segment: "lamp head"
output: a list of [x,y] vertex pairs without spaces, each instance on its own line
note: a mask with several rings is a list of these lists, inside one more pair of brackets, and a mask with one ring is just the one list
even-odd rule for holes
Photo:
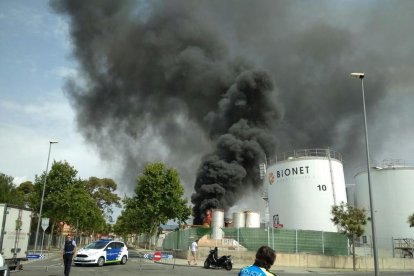
[[59,143],[57,142],[59,141],[55,141],[53,140],[48,142],[51,144]]
[[365,75],[364,73],[351,73],[350,76],[356,78],[363,79]]

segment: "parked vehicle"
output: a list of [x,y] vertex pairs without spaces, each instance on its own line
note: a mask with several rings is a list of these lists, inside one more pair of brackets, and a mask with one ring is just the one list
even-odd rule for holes
[[204,263],[204,268],[208,269],[208,268],[212,267],[213,268],[224,268],[228,271],[232,269],[233,261],[232,263],[231,255],[225,255],[219,258],[218,257],[218,248],[216,247],[212,250],[210,250],[209,254]]
[[13,270],[17,268],[21,268],[20,262],[26,260],[27,250],[29,241],[32,213],[30,209],[13,206],[6,204],[0,204],[0,253],[5,262],[10,270]]
[[103,239],[92,242],[83,248],[78,250],[76,255],[74,258],[74,265],[90,264],[94,264],[100,266],[102,266],[107,263],[116,263],[125,264],[128,259],[128,251],[127,247],[124,242],[119,241],[115,241],[108,239]]
[[9,276],[10,274],[10,270],[7,264],[6,264],[4,259],[0,253],[0,276]]

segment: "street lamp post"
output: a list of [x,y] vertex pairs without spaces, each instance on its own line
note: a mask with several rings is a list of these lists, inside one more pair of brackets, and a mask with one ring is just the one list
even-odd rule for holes
[[375,218],[374,207],[372,195],[371,177],[370,168],[370,158],[369,151],[368,134],[366,114],[365,96],[364,89],[364,84],[363,82],[365,75],[364,73],[350,73],[351,77],[358,78],[361,80],[362,93],[363,107],[364,122],[365,130],[365,135],[366,153],[367,163],[368,185],[368,189],[370,208],[371,221],[372,239],[374,262],[375,276],[379,276],[378,263],[377,249],[376,244],[376,239]]
[[44,181],[43,186],[41,201],[40,205],[40,209],[38,217],[38,221],[36,233],[35,238],[34,252],[35,251],[36,253],[37,249],[37,245],[39,230],[41,221],[43,205],[45,190],[46,183],[48,170],[50,156],[51,148],[52,144],[59,143],[56,141],[49,141],[49,149],[47,163]]

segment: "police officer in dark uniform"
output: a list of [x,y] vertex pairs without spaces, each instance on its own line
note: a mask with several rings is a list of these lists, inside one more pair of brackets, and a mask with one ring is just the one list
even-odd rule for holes
[[67,235],[66,238],[64,245],[63,252],[64,272],[64,276],[69,276],[70,271],[72,263],[73,255],[75,254],[76,244],[75,242],[70,235]]

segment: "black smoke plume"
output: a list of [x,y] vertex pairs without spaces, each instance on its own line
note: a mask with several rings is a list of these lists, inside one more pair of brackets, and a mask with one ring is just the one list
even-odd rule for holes
[[243,193],[251,190],[260,188],[261,184],[259,177],[259,162],[266,162],[267,156],[273,154],[276,148],[275,136],[270,134],[280,116],[272,99],[273,85],[268,75],[263,72],[252,72],[248,71],[242,73],[236,80],[235,84],[230,87],[218,104],[219,108],[215,113],[211,112],[208,117],[211,122],[211,129],[220,136],[216,139],[214,152],[205,156],[197,174],[195,185],[195,192],[191,199],[193,203],[194,224],[202,225],[204,213],[207,209],[218,208],[227,210],[235,204]]
[[[179,169],[186,185],[186,196],[191,195],[194,182],[195,193],[191,196],[197,221],[204,210],[211,207],[228,208],[237,202],[238,196],[258,186],[258,164],[267,157],[270,161],[278,152],[301,148],[331,147],[343,153],[347,181],[351,183],[355,167],[365,163],[360,83],[349,78],[349,72],[364,71],[367,76],[365,81],[368,117],[372,140],[372,157],[377,160],[394,151],[407,135],[404,131],[409,128],[413,102],[411,95],[413,64],[413,37],[411,33],[414,5],[413,1],[398,1],[392,4],[355,1],[273,1],[213,0],[208,1],[172,0],[165,1],[99,0],[55,0],[50,3],[56,11],[68,16],[74,55],[79,63],[79,77],[68,81],[65,90],[76,112],[79,129],[87,141],[98,148],[103,159],[121,164],[124,193],[133,190],[134,180],[145,162],[161,160]],[[392,123],[395,116],[402,119],[403,125]]]

